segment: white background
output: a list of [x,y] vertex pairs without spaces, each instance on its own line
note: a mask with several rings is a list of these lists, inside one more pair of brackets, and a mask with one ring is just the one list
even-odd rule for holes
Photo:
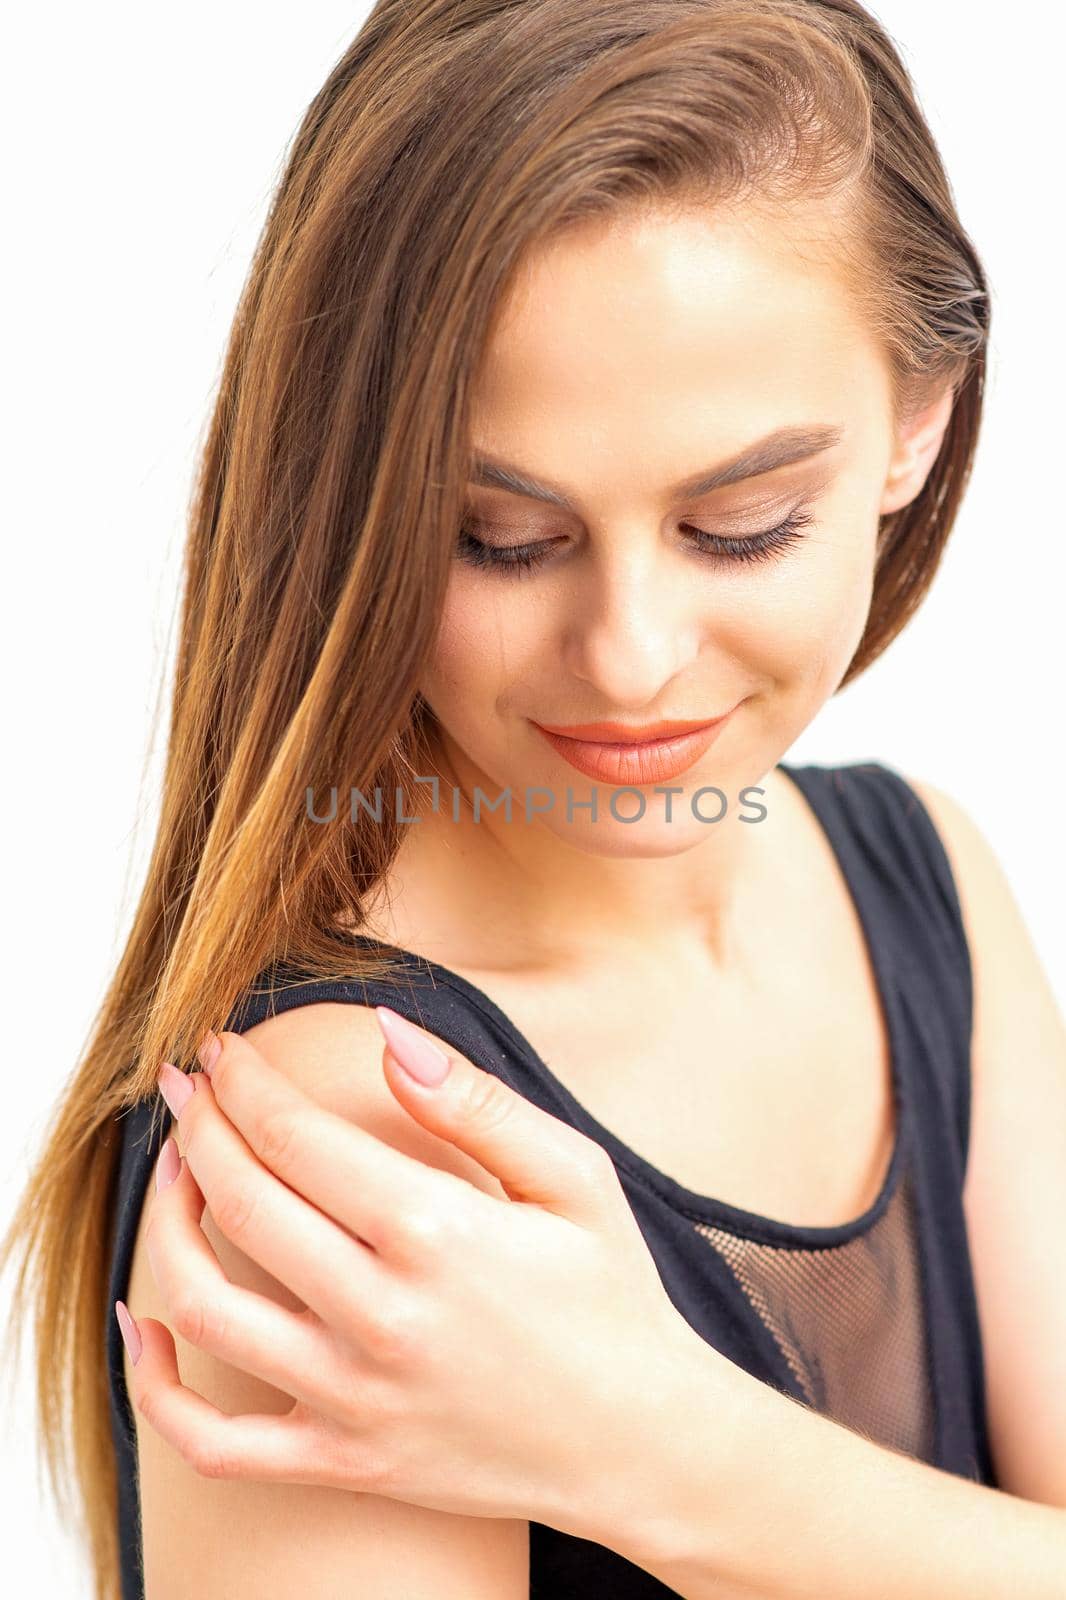
[[[6,692],[6,1083],[0,1133],[0,1216],[6,1221],[121,948],[152,841],[160,751],[148,752],[156,702],[168,669],[190,479],[235,303],[283,154],[308,103],[369,8],[316,0],[296,6],[189,0],[179,10],[128,4],[20,7],[7,25],[3,92],[5,249],[0,257],[5,318],[3,651]],[[957,796],[981,825],[1005,865],[1059,999],[1066,1009],[1059,739],[1063,682],[1062,325],[1058,208],[1051,196],[1060,175],[1063,29],[1058,5],[1028,5],[990,31],[971,7],[882,0],[877,12],[902,46],[950,173],[961,213],[991,275],[995,322],[985,431],[974,477],[944,563],[921,612],[878,664],[827,707],[788,755],[791,761],[884,760]],[[0,1526],[6,1574],[32,1570],[35,1593],[88,1597],[88,1584],[34,1479],[34,1435],[23,1381],[13,1429],[0,1428]]]

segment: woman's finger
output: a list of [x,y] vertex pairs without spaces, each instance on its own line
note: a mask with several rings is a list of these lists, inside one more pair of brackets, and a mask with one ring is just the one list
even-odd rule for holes
[[[116,1302],[115,1312],[132,1365],[131,1402],[152,1429],[168,1442],[197,1473],[204,1477],[296,1482],[318,1485],[343,1484],[345,1488],[361,1489],[359,1451],[367,1462],[366,1483],[370,1487],[372,1452],[348,1436],[343,1447],[296,1401],[285,1414],[225,1413],[181,1382],[174,1340],[165,1324],[147,1316],[134,1322],[123,1302]],[[343,1448],[343,1464],[337,1454]]]
[[[262,1165],[215,1101],[208,1077],[196,1073],[197,1092],[186,1093],[176,1111],[188,1166],[222,1235],[294,1293],[330,1327],[341,1327],[366,1348],[374,1348],[375,1315],[387,1299],[388,1276],[373,1250],[292,1190]],[[161,1071],[161,1085],[167,1081],[167,1063]],[[169,1066],[179,1079],[185,1076]]]
[[385,1006],[374,1007],[387,1044],[386,1077],[393,1094],[425,1128],[455,1145],[498,1179],[512,1200],[533,1203],[576,1222],[597,1226],[618,1213],[618,1201],[623,1199],[612,1162],[602,1146],[522,1096],[500,1079],[456,1054],[445,1051],[408,1020]]
[[371,1245],[380,1254],[400,1264],[416,1264],[426,1236],[425,1219],[445,1220],[453,1207],[502,1203],[458,1175],[439,1170],[398,1150],[346,1118],[319,1105],[270,1064],[243,1035],[225,1032],[218,1036],[221,1048],[210,1065],[209,1080],[218,1105],[265,1167],[299,1194]]
[[352,1351],[346,1352],[342,1365],[323,1326],[311,1311],[288,1309],[267,1296],[231,1282],[199,1223],[205,1200],[185,1162],[178,1157],[175,1142],[169,1138],[160,1156],[156,1171],[166,1179],[177,1163],[176,1174],[156,1189],[146,1223],[144,1241],[152,1273],[166,1303],[173,1327],[189,1344],[252,1375],[319,1410],[331,1408],[352,1375]]

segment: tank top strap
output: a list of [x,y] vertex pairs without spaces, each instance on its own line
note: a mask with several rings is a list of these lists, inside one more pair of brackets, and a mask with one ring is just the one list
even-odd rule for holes
[[442,965],[415,953],[362,934],[331,929],[342,943],[387,961],[387,972],[375,977],[310,978],[304,970],[279,959],[259,975],[236,1003],[224,1027],[242,1033],[271,1016],[311,1003],[336,1002],[387,1007],[431,1033],[545,1111],[568,1121],[572,1104],[564,1088],[545,1074],[542,1063],[509,1017],[486,994]]
[[878,967],[893,986],[892,1002],[902,1014],[907,1044],[895,1066],[905,1076],[922,1075],[914,1091],[936,1114],[937,1127],[923,1125],[927,1139],[939,1138],[939,1160],[945,1159],[944,1134],[955,1178],[961,1190],[968,1147],[971,1100],[970,1056],[973,1002],[971,957],[953,870],[938,828],[916,790],[896,769],[880,761],[829,766],[780,766],[796,781],[827,832],[860,911]]

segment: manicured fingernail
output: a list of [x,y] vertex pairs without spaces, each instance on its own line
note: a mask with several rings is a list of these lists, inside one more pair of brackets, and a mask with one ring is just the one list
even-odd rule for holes
[[181,1163],[181,1159],[174,1139],[168,1137],[162,1148],[156,1168],[156,1188],[157,1192],[171,1183],[179,1174]]
[[158,1076],[158,1085],[161,1093],[173,1116],[177,1119],[189,1098],[195,1092],[195,1083],[189,1075],[182,1073],[175,1065],[165,1061],[160,1068]]
[[221,1040],[209,1029],[200,1043],[197,1053],[204,1073],[210,1077],[222,1048]]
[[442,1082],[449,1070],[450,1062],[448,1055],[405,1019],[388,1007],[376,1006],[375,1011],[388,1045],[402,1066],[421,1084],[435,1086]]
[[142,1341],[136,1323],[129,1313],[124,1303],[119,1299],[115,1304],[115,1311],[121,1334],[132,1364],[136,1366],[142,1351]]

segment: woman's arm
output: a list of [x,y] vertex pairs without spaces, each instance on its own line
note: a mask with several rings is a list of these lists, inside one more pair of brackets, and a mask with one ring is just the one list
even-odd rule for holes
[[[984,1345],[991,1441],[1000,1490],[979,1486],[878,1446],[744,1376],[725,1393],[713,1366],[691,1389],[679,1391],[647,1470],[658,1499],[629,1554],[692,1600],[732,1600],[732,1596],[835,1600],[875,1591],[879,1600],[1060,1600],[1066,1593],[1066,1029],[1002,868],[972,818],[949,796],[911,780],[933,817],[952,863],[974,969],[973,1098],[965,1203]],[[692,1417],[708,1418],[699,1435],[692,1430]]]
[[[1019,1496],[1066,1507],[1066,1027],[1003,869],[982,833],[958,802],[928,785],[913,783],[936,822],[953,866],[974,968],[971,1133],[964,1199],[984,1348],[990,1433],[999,1484]],[[1062,860],[1053,818],[1048,835],[1048,852]]]
[[[266,1600],[289,1600],[296,1592],[310,1600],[340,1594],[403,1595],[405,1600],[524,1600],[528,1593],[528,1521],[457,1516],[370,1494],[298,1484],[212,1478],[196,1471],[136,1412],[147,1600],[225,1600],[252,1593]],[[495,1195],[503,1191],[475,1162],[417,1126],[390,1094],[380,1074],[381,1035],[371,1010],[322,1004],[277,1016],[247,1031],[258,1050],[308,1094],[429,1165],[445,1167]],[[292,1405],[290,1396],[210,1356],[175,1334],[182,1380],[226,1412],[286,1412]],[[293,1295],[221,1235],[206,1211],[202,1227],[230,1278],[291,1308],[300,1305]],[[154,1193],[150,1187],[141,1218],[127,1299],[134,1314],[173,1322],[149,1267],[142,1236]],[[132,1368],[125,1356],[126,1381],[132,1392]]]
[[618,1550],[690,1600],[853,1600],[865,1594],[888,1600],[1059,1600],[1066,1594],[1066,1510],[1021,1499],[965,1480],[879,1446],[743,1373],[724,1393],[718,1366],[705,1360],[703,1381],[697,1373],[699,1354],[695,1351],[691,1372],[648,1441],[643,1463],[647,1495],[643,1517],[619,1532]]

